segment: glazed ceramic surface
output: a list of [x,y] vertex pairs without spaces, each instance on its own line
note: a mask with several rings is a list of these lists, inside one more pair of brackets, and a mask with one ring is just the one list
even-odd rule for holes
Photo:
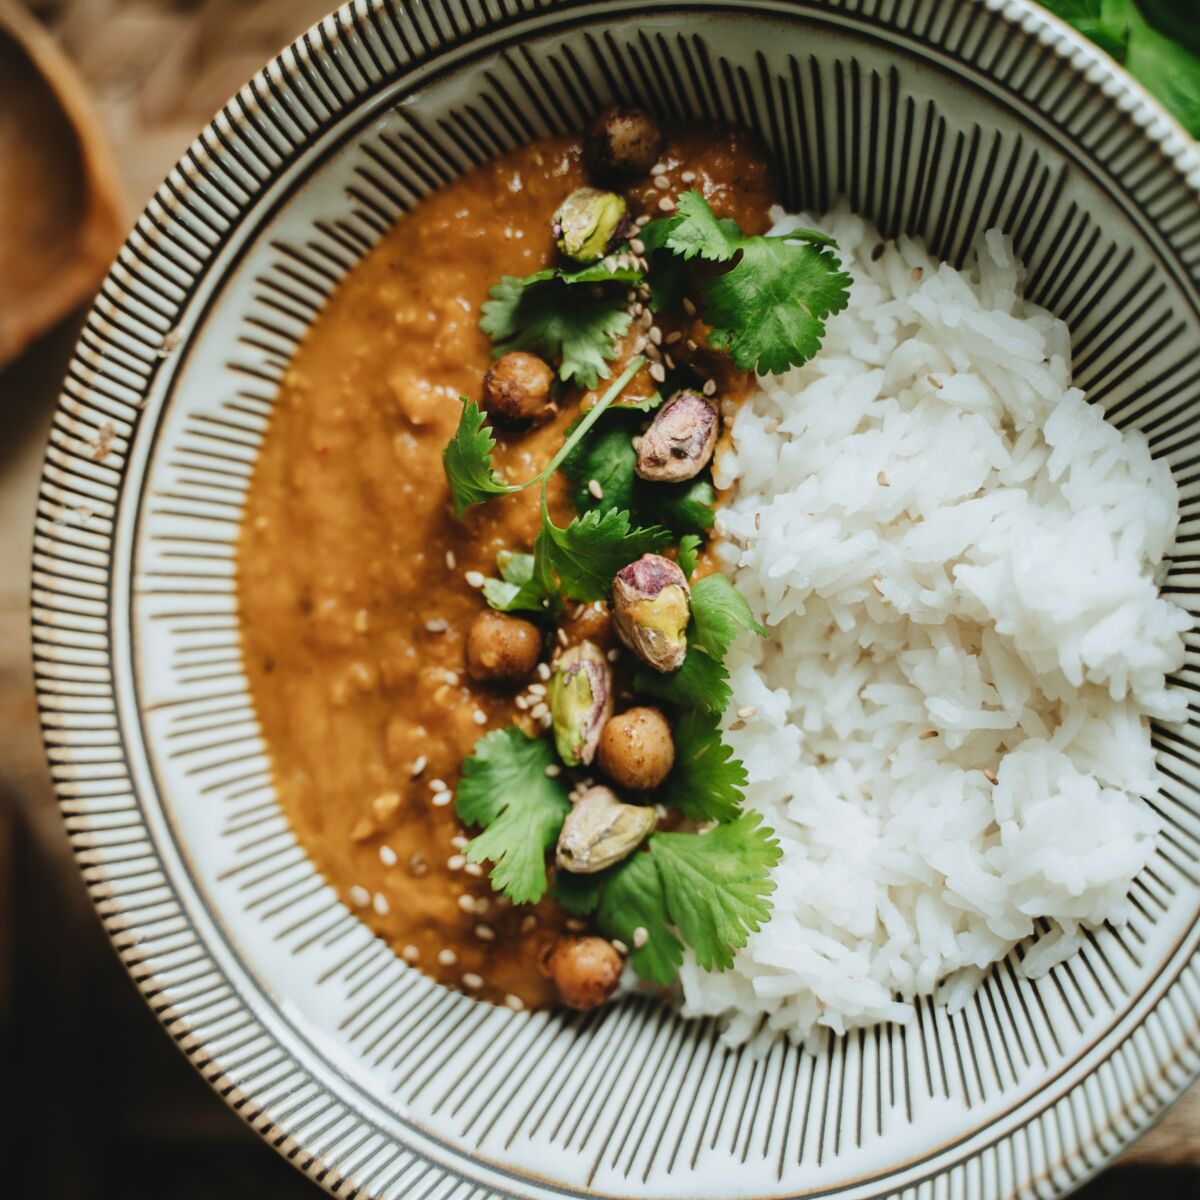
[[[914,1024],[830,1039],[816,1056],[779,1042],[764,1055],[722,1047],[712,1022],[692,1023],[649,1001],[631,1000],[588,1016],[500,1011],[444,989],[404,965],[344,907],[315,871],[282,818],[241,665],[234,579],[235,542],[244,495],[282,371],[331,289],[389,225],[428,190],[518,141],[579,128],[604,103],[626,99],[673,119],[746,124],[770,147],[789,208],[825,209],[840,195],[887,232],[923,235],[937,254],[958,261],[979,230],[1004,227],[1029,268],[1027,294],[1071,323],[1076,380],[1117,424],[1142,428],[1179,483],[1184,515],[1166,589],[1195,612],[1200,530],[1200,160],[1195,147],[1126,76],[1031,5],[1011,0],[882,0],[577,3],[566,0],[430,0],[401,4],[358,2],[335,13],[270,64],[205,128],[150,204],[106,281],[70,369],[47,456],[34,559],[35,655],[48,750],[81,867],[116,946],[155,1012],[214,1087],[272,1142],[326,1188],[365,1197],[786,1197],[814,1193],[980,1198],[1060,1194],[1093,1171],[1159,1114],[1200,1068],[1200,732],[1194,724],[1155,731],[1163,788],[1149,799],[1164,821],[1157,858],[1134,887],[1129,925],[1096,933],[1081,954],[1034,984],[1018,975],[1019,949],[956,1016],[923,1003]],[[1178,683],[1197,687],[1195,637]]]

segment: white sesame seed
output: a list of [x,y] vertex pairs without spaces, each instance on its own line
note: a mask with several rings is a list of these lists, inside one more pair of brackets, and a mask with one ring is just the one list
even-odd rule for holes
[[690,316],[694,316],[697,310],[695,304],[687,297],[683,297],[681,303],[686,313]]
[[466,847],[468,840],[464,835],[459,834],[454,836],[450,839],[450,843],[453,848],[461,850]]
[[457,871],[461,870],[465,867],[467,860],[465,856],[461,854],[457,854],[450,856],[447,860],[447,868],[452,871]]
[[661,363],[652,363],[649,369],[650,377],[657,382],[664,382],[666,377],[666,373],[665,369]]
[[524,1003],[520,997],[513,994],[506,994],[504,1001],[507,1007],[516,1012],[523,1011],[525,1007]]
[[426,630],[432,633],[445,633],[449,628],[449,624],[444,618],[433,618],[425,622],[425,626]]
[[454,798],[453,793],[447,791],[435,793],[431,798],[432,804],[437,807],[444,807],[450,804]]
[[665,342],[668,345],[673,345],[682,339],[683,335],[681,331],[677,330],[666,335]]
[[481,588],[485,582],[485,578],[480,571],[472,570],[465,573],[464,578],[467,584],[474,588]]
[[367,889],[359,885],[353,885],[348,890],[348,897],[354,906],[360,908],[366,907],[371,902],[371,894]]
[[566,928],[573,932],[581,932],[586,929],[586,923],[581,919],[572,917],[567,919],[565,923]]
[[481,726],[486,724],[488,720],[487,714],[483,710],[475,709],[472,715],[473,720],[476,724]]
[[458,906],[464,913],[473,913],[474,909],[474,899],[471,895],[464,893],[458,897]]
[[658,174],[654,177],[653,182],[654,186],[660,190],[664,190],[670,186],[670,179],[664,174]]
[[482,987],[484,982],[481,976],[475,973],[468,972],[463,974],[461,981],[464,987],[471,990],[476,990]]
[[691,352],[696,352],[698,348],[698,345],[694,339],[688,338],[685,343],[686,348]]
[[529,706],[528,700],[523,696],[518,695],[514,700],[514,702],[517,708],[522,711],[527,710]]
[[658,203],[658,207],[661,211],[668,212],[674,211],[676,205],[674,200],[669,197],[662,197]]
[[479,897],[475,900],[474,907],[474,912],[479,915],[484,915],[490,910],[490,901],[485,897]]
[[647,330],[653,325],[654,319],[653,313],[647,309],[642,312],[638,320],[640,325]]
[[372,905],[375,912],[380,916],[387,916],[390,910],[390,906],[385,896],[380,892],[376,892],[373,898]]
[[617,261],[615,256],[609,255],[603,259],[603,265],[606,271],[611,274],[617,269]]
[[928,383],[934,388],[941,391],[943,385],[936,377],[929,373],[926,378]]
[[441,966],[453,966],[457,961],[457,955],[451,948],[445,948],[438,952],[438,961]]
[[648,336],[652,344],[659,346],[662,344],[663,338],[662,330],[657,326],[652,326],[648,332]]
[[612,943],[613,947],[622,955],[627,955],[629,951],[628,947],[623,941],[613,938]]
[[401,952],[401,956],[408,964],[416,964],[420,958],[420,951],[415,945],[409,944],[404,946]]
[[568,638],[565,630],[560,627],[557,629],[556,634],[557,640],[561,646],[566,647],[568,646]]
[[536,720],[541,720],[544,716],[549,714],[548,706],[544,702],[540,702],[531,709],[531,716]]
[[539,680],[548,681],[551,676],[551,669],[547,663],[538,663],[536,671]]
[[606,656],[609,662],[617,662],[620,656],[618,649],[613,648],[608,651]]
[[878,471],[876,478],[877,484],[882,487],[890,487],[890,479],[884,471]]
[[634,238],[630,240],[630,248],[634,254],[641,256],[645,254],[646,250],[644,242],[638,238]]
[[397,856],[395,851],[390,846],[384,845],[379,846],[379,857],[383,865],[390,867],[396,865],[397,861]]
[[648,932],[645,927],[639,926],[633,931],[633,944],[635,949],[640,949],[644,947],[648,941]]
[[456,556],[453,550],[446,550],[445,560],[447,568],[455,571],[457,564]]
[[547,686],[541,682],[530,684],[527,690],[532,697],[544,698],[547,694]]
[[520,929],[522,933],[526,933],[530,932],[538,926],[538,918],[533,914],[528,914],[521,921]]
[[756,531],[761,530],[762,520],[762,516],[761,512],[755,512],[754,517],[754,526]]
[[597,479],[590,479],[588,485],[588,493],[598,500],[602,500],[604,495],[602,486]]
[[484,873],[484,869],[479,863],[468,862],[464,868],[466,873],[474,877],[481,877]]
[[650,175],[655,176],[661,175],[668,169],[665,163],[656,163],[650,170]]
[[680,174],[681,181],[685,183],[690,183],[694,181],[696,177],[695,172],[691,170],[686,170]]
[[711,396],[715,394],[717,386],[715,380],[709,379],[704,384],[702,389],[704,396]]
[[747,719],[755,715],[758,710],[757,706],[751,705],[737,709],[737,716],[742,719]]
[[415,779],[421,775],[425,769],[428,763],[426,755],[420,755],[412,764],[410,768],[410,777]]
[[545,775],[550,778],[557,778],[561,773],[561,766],[555,763],[551,763],[546,766],[544,770]]
[[983,773],[988,782],[994,785],[998,783],[998,777],[991,769],[985,769]]
[[496,934],[494,930],[489,926],[485,924],[480,924],[475,927],[474,933],[476,937],[483,941],[489,942],[495,940]]
[[665,365],[668,370],[674,370],[676,366],[675,361],[670,353],[664,353],[663,358]]
[[448,790],[445,782],[441,778],[436,778],[429,781],[429,787],[433,792],[438,793]]

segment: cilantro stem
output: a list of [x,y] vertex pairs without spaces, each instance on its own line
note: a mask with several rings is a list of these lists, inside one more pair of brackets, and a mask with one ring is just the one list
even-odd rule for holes
[[625,370],[608,386],[608,390],[596,401],[565,442],[558,447],[558,452],[550,461],[541,475],[535,475],[525,487],[541,479],[541,503],[542,521],[550,524],[550,512],[546,504],[546,486],[554,473],[563,463],[564,458],[579,444],[612,403],[625,389],[625,385],[640,371],[646,359],[637,353],[625,366]]

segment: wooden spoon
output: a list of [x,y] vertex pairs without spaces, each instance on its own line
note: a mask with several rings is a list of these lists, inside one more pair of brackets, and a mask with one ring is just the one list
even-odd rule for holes
[[103,134],[78,76],[46,32],[12,0],[0,0],[0,368],[90,295],[120,245],[126,228],[123,199],[116,171]]

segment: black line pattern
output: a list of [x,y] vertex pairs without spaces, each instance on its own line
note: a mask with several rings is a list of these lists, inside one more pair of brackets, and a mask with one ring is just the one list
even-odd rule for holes
[[[233,551],[246,485],[293,349],[342,275],[423,193],[517,141],[575,127],[598,105],[624,97],[676,118],[749,124],[773,152],[789,208],[825,209],[841,194],[889,234],[923,235],[937,254],[960,263],[978,231],[1000,224],[1030,268],[1026,292],[1072,324],[1076,379],[1116,422],[1136,426],[1178,475],[1184,514],[1168,587],[1194,611],[1200,498],[1191,431],[1200,396],[1200,158],[1156,113],[1139,125],[1110,100],[1120,86],[1094,53],[1063,39],[1022,3],[805,0],[760,11],[756,1],[589,6],[572,0],[437,0],[423,5],[357,0],[310,31],[232,99],[179,162],[139,222],[100,293],[71,365],[47,454],[34,551],[34,636],[43,729],[64,815],[96,904],[135,980],[191,1059],[227,1100],[313,1178],[341,1194],[403,1197],[592,1194],[781,1195],[854,1183],[854,1193],[990,1197],[1066,1190],[1137,1133],[1200,1068],[1200,972],[1195,959],[1200,828],[1194,731],[1156,730],[1164,835],[1158,862],[1137,881],[1128,925],[1093,936],[1078,957],[1034,984],[1019,977],[1020,947],[958,1015],[923,1001],[914,1025],[829,1038],[810,1055],[779,1041],[727,1050],[712,1022],[688,1023],[640,999],[585,1018],[512,1015],[444,991],[402,965],[341,906],[299,849],[274,801],[268,764],[240,665]],[[202,293],[214,280],[248,299],[229,338],[219,397],[193,387],[216,314]],[[260,979],[286,976],[328,1019],[317,1044],[302,1030],[281,1031]],[[200,932],[196,917],[231,925],[253,955]],[[305,190],[320,168],[343,182],[341,204]],[[469,63],[469,89],[439,75],[442,56]],[[193,866],[184,834],[198,844],[197,821],[213,831]],[[263,231],[262,249],[235,266],[241,242]],[[965,86],[981,97],[968,114],[951,89]],[[131,587],[135,622],[131,641],[120,599]],[[1179,683],[1194,688],[1195,639]],[[905,1166],[879,1174],[881,1149]]]

